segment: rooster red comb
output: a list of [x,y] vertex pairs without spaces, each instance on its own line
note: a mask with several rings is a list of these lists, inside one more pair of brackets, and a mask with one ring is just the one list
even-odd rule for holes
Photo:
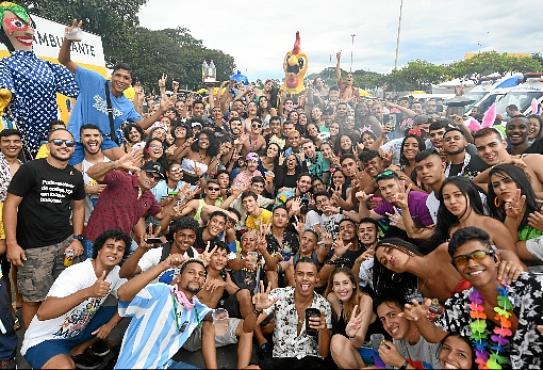
[[300,51],[300,35],[298,30],[296,33],[296,39],[294,45],[294,47],[292,51],[292,54],[298,54]]

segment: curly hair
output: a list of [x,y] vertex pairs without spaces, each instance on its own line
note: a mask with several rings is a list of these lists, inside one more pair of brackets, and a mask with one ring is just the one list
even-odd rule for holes
[[127,234],[121,231],[117,230],[107,230],[97,237],[93,244],[93,259],[96,259],[99,251],[105,244],[108,239],[112,239],[115,241],[124,241],[125,247],[123,254],[123,260],[128,252],[132,243],[132,238]]
[[207,150],[206,151],[206,155],[213,157],[217,155],[219,150],[219,145],[217,139],[215,135],[212,130],[206,129],[204,129],[198,134],[197,139],[191,146],[191,150],[194,152],[199,152],[199,137],[205,134],[208,138],[209,142],[209,146]]

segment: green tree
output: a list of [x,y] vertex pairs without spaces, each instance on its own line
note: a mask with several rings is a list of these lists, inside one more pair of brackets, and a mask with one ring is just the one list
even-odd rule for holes
[[453,76],[461,78],[471,78],[478,79],[482,76],[488,75],[496,72],[502,74],[510,72],[521,72],[521,73],[542,71],[542,64],[535,59],[530,57],[518,57],[507,55],[507,53],[500,53],[494,51],[490,52],[480,53],[468,59],[451,64],[449,67]]
[[385,80],[389,88],[396,91],[415,90],[429,90],[432,84],[438,83],[443,81],[447,78],[449,74],[446,66],[440,65],[435,65],[429,62],[422,60],[416,60],[410,62],[405,66],[398,70],[395,70],[386,76]]
[[62,24],[68,24],[74,18],[83,20],[85,30],[102,36],[105,56],[107,62],[113,63],[124,60],[124,55],[132,43],[131,37],[134,29],[138,24],[139,20],[137,15],[141,6],[147,3],[147,0],[24,0],[20,4],[27,6],[31,13],[42,16]]

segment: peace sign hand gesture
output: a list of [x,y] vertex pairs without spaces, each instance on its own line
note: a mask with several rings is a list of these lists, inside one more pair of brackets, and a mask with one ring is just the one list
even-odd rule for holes
[[357,312],[359,307],[357,304],[352,311],[351,316],[347,325],[346,324],[345,332],[347,336],[352,338],[353,337],[357,336],[357,335],[362,327],[362,323],[365,312],[361,310],[357,315]]
[[208,266],[211,260],[211,256],[215,253],[217,249],[217,245],[215,245],[211,250],[211,242],[209,241],[208,240],[207,245],[204,251],[200,256],[206,267]]
[[521,189],[517,189],[515,196],[510,201],[506,201],[504,205],[505,212],[507,217],[515,220],[519,220],[522,216],[524,214],[523,210],[525,209],[526,197],[525,195],[521,195]]
[[264,290],[264,285],[263,281],[260,281],[260,288],[258,293],[253,296],[252,301],[257,311],[262,311],[272,306],[279,298],[269,299],[269,295],[271,291],[271,283],[269,283],[266,290]]

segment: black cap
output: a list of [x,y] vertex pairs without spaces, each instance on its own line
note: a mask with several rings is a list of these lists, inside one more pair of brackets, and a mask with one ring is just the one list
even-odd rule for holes
[[143,165],[142,170],[148,173],[153,173],[158,175],[163,179],[165,178],[161,164],[155,161],[148,161]]

